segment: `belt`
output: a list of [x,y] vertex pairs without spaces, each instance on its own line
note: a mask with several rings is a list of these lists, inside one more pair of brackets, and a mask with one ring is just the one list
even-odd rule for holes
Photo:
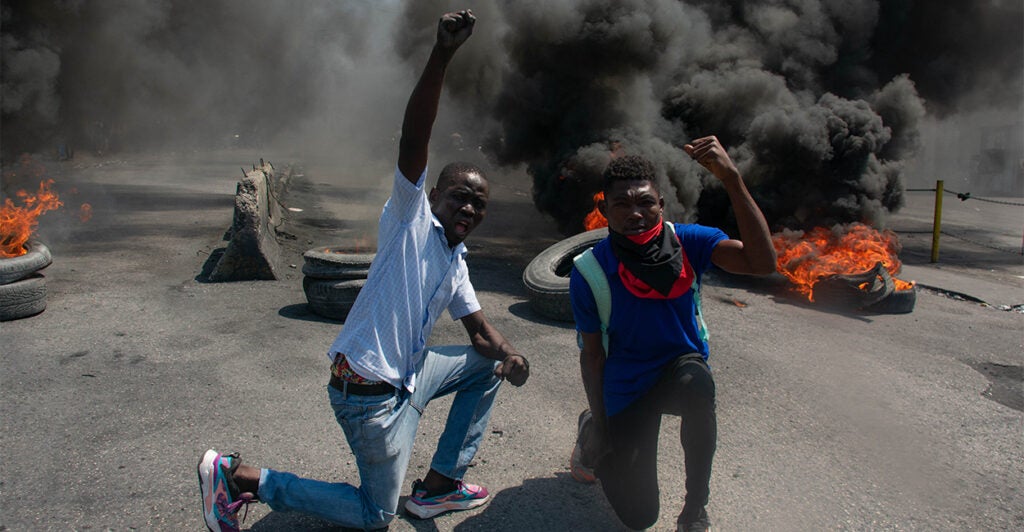
[[395,392],[395,387],[388,383],[384,382],[376,384],[359,384],[346,381],[332,374],[330,378],[329,385],[334,388],[345,393],[364,396],[389,394]]

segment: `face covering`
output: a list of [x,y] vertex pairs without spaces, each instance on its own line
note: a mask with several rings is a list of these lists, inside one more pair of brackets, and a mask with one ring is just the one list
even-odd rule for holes
[[665,224],[659,217],[659,223],[653,228],[638,235],[628,236],[609,230],[609,237],[612,250],[620,262],[618,273],[625,287],[636,297],[655,299],[672,299],[680,296],[690,289],[694,278],[694,274],[679,240],[673,231],[665,229]]

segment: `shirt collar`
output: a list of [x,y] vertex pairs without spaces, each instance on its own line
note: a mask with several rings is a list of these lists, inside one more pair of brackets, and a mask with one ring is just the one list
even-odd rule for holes
[[[444,228],[437,217],[431,212],[431,221],[435,229],[436,234],[438,235],[442,244],[447,248],[449,247]],[[451,248],[452,255],[457,254],[465,257],[468,252],[468,248],[466,247],[464,242],[460,242],[455,248]]]

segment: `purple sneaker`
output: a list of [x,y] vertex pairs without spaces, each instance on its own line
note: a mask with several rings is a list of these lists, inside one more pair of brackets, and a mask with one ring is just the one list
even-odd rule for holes
[[242,494],[231,476],[241,463],[237,454],[222,455],[213,450],[207,450],[198,465],[197,470],[202,499],[205,523],[211,532],[239,532],[238,509],[256,501],[254,495],[248,492]]
[[486,504],[489,499],[489,494],[485,487],[465,483],[460,480],[455,481],[456,489],[450,492],[430,497],[427,496],[427,491],[421,480],[415,480],[412,489],[412,493],[405,506],[406,510],[418,518],[427,519],[447,511],[472,509]]

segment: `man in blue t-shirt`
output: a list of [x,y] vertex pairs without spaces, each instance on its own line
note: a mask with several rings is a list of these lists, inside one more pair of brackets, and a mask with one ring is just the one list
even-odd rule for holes
[[707,363],[708,347],[699,333],[693,293],[701,276],[713,264],[731,273],[766,274],[775,271],[776,257],[765,218],[744,185],[741,175],[716,136],[694,140],[683,149],[723,183],[735,213],[741,240],[730,239],[718,229],[693,224],[669,224],[662,219],[664,205],[652,163],[640,156],[614,158],[604,173],[604,198],[597,206],[608,222],[609,236],[594,246],[593,253],[608,280],[612,311],[607,326],[608,346],[606,354],[595,295],[583,275],[575,268],[570,275],[570,298],[582,345],[580,360],[583,381],[590,409],[581,413],[577,441],[571,460],[573,478],[585,483],[600,479],[604,494],[624,524],[634,529],[646,529],[658,520],[657,451],[661,414],[680,415],[686,477],[686,500],[677,519],[678,530],[707,530],[710,525],[706,510],[712,462],[716,444],[715,385]]

